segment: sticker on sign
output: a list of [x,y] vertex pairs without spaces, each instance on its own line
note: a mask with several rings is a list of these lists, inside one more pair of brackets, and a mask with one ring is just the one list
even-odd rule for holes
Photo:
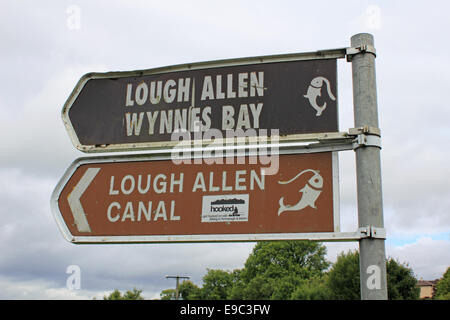
[[202,215],[201,222],[235,222],[248,221],[249,203],[249,194],[234,194],[232,195],[204,196],[202,200]]

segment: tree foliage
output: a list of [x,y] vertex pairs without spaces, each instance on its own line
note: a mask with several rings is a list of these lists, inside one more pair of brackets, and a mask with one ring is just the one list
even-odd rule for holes
[[122,295],[122,293],[117,289],[115,289],[112,293],[107,296],[104,296],[103,300],[141,300],[145,299],[141,296],[142,290],[137,290],[135,287],[132,291],[128,290],[126,293]]
[[298,300],[327,300],[332,299],[332,293],[330,289],[327,284],[328,277],[329,276],[325,275],[321,277],[315,276],[308,280],[303,280],[291,295],[291,299]]
[[309,279],[315,276],[322,276],[325,270],[329,267],[329,262],[325,261],[326,248],[318,242],[302,241],[279,241],[275,242],[258,242],[247,260],[237,279],[229,297],[233,299],[289,299],[304,279]]
[[[184,281],[180,286],[180,293],[183,299],[190,300],[195,299],[214,300],[237,299],[291,299],[300,286],[308,287],[306,280],[314,278],[320,279],[330,264],[325,260],[326,248],[321,243],[305,241],[281,241],[277,242],[261,242],[257,243],[242,269],[229,271],[214,269],[208,269],[203,279],[203,285],[201,289],[189,281]],[[161,299],[170,298],[171,289],[162,291]],[[324,296],[313,290],[311,286],[309,296],[313,297]],[[301,296],[297,291],[296,295]]]
[[174,289],[164,289],[160,294],[161,301],[162,300],[174,300],[176,296],[176,290]]
[[210,300],[224,300],[228,298],[234,283],[234,273],[232,272],[221,270],[208,269],[206,274],[203,278],[203,286],[201,295],[203,299]]
[[356,252],[341,253],[337,258],[335,263],[329,272],[328,275],[327,285],[331,292],[331,298],[337,300],[356,300],[360,299],[360,287],[359,264],[359,253],[355,251]]
[[[281,299],[324,300],[328,299],[343,300],[360,300],[360,282],[359,255],[358,251],[350,251],[339,255],[336,262],[329,268],[331,263],[325,260],[326,247],[317,242],[305,241],[280,241],[278,242],[258,242],[244,264],[244,268],[231,271],[215,269],[208,269],[203,279],[203,287],[198,287],[190,281],[184,281],[180,286],[180,293],[183,299],[189,300],[196,299],[211,299],[218,300],[233,299],[238,300]],[[389,299],[419,299],[419,291],[416,285],[417,281],[408,265],[404,265],[393,259],[386,260],[388,296]],[[442,282],[442,292],[448,292],[448,280]]]
[[449,267],[444,274],[442,279],[437,283],[436,288],[435,299],[442,300],[450,300],[450,267]]
[[[195,300],[202,299],[201,294],[201,289],[191,281],[189,280],[185,280],[180,284],[179,289],[179,294],[182,300]],[[174,294],[173,292],[175,298],[175,290],[173,290]]]
[[[360,282],[359,255],[359,251],[353,251],[346,253],[339,255],[336,262],[328,273],[328,286],[332,294],[332,299],[343,300],[356,300],[360,299]],[[412,270],[406,265],[400,263],[391,258],[386,261],[388,300],[410,300],[419,298],[419,290],[416,285],[417,281]]]
[[387,267],[387,278],[388,300],[415,300],[419,299],[420,295],[420,290],[417,286],[417,280],[414,275],[413,271],[409,268],[407,264],[402,264],[396,260],[391,258],[387,260],[386,269]]
[[326,252],[326,248],[318,242],[302,241],[279,241],[275,242],[261,242],[257,243],[245,264],[245,268],[242,275],[245,280],[250,280],[258,275],[263,275],[269,278],[281,278],[293,274],[302,278],[308,278],[314,275],[318,275],[322,274],[324,270],[328,268],[329,264],[325,259]]

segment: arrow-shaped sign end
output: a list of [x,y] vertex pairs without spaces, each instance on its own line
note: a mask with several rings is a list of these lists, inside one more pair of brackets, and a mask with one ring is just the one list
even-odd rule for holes
[[80,180],[74,188],[72,192],[68,195],[67,199],[73,215],[74,221],[76,225],[79,232],[91,232],[89,224],[86,217],[86,214],[82,206],[80,199],[83,194],[93,180],[100,170],[100,168],[88,168]]

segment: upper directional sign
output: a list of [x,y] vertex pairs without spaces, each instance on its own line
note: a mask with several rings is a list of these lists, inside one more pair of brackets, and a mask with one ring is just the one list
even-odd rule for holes
[[341,57],[342,53],[331,53],[315,52],[287,55],[236,59],[176,66],[147,70],[127,72],[91,73],[82,77],[64,106],[62,114],[64,122],[74,145],[80,150],[86,152],[103,152],[168,147],[175,140],[171,134],[182,131],[189,133],[194,138],[214,128],[225,137],[226,130],[246,130],[255,129],[259,135],[265,135],[258,130],[267,129],[267,135],[285,136],[308,133],[338,132],[337,109],[336,58]]

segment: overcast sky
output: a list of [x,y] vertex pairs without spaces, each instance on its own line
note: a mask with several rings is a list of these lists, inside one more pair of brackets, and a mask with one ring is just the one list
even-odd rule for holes
[[[50,210],[50,195],[72,160],[86,155],[74,148],[61,120],[61,109],[80,77],[88,72],[125,71],[220,59],[312,51],[350,46],[350,36],[362,32],[369,32],[375,36],[378,103],[383,148],[381,152],[385,227],[387,231],[386,255],[409,265],[417,277],[429,280],[441,277],[450,263],[450,150],[450,107],[445,99],[450,87],[449,43],[445,39],[450,29],[448,1],[217,1],[40,1],[2,0],[0,5],[0,139],[2,148],[0,164],[0,299],[86,299],[99,298],[115,289],[126,290],[141,289],[145,298],[157,298],[162,290],[174,286],[174,280],[164,279],[167,274],[187,275],[199,286],[207,268],[233,269],[242,268],[255,243],[103,245],[74,245],[63,239]],[[353,150],[339,153],[341,231],[357,231],[355,162]],[[342,132],[353,127],[351,64],[342,59],[338,63],[339,126]],[[66,287],[67,267],[78,265],[81,271],[81,290],[71,290]],[[359,247],[356,242],[344,243],[326,243],[329,261],[334,261],[340,252]]]

